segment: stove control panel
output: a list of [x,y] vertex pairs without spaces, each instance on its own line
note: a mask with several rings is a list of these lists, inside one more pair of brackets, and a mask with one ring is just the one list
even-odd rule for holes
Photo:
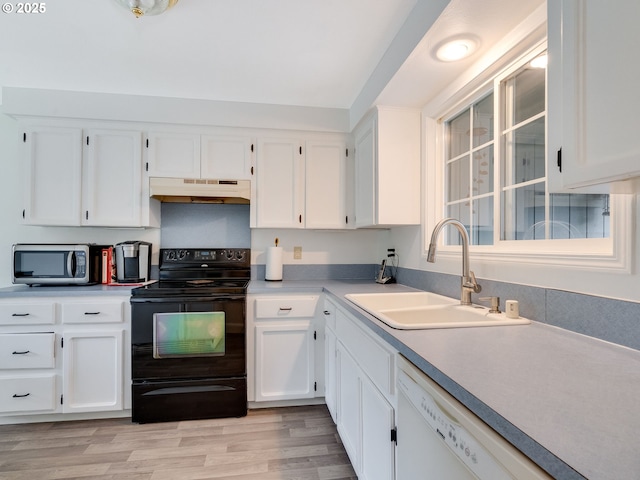
[[203,267],[212,266],[221,264],[250,265],[250,249],[235,249],[229,248],[227,249],[160,249],[160,264],[181,265],[198,264]]

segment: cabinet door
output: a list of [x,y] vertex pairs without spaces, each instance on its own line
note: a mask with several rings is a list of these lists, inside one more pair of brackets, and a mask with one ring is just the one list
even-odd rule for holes
[[347,227],[346,196],[346,143],[307,142],[305,156],[305,175],[306,179],[305,188],[305,227],[319,229],[342,229]]
[[302,150],[302,142],[294,139],[264,139],[259,142],[257,156],[256,174],[257,186],[256,192],[257,198],[257,227],[280,228],[302,228],[304,224],[303,212],[304,204],[304,158]]
[[124,329],[111,329],[113,330],[77,331],[65,332],[63,342],[63,409],[64,413],[122,410],[123,406],[123,347]]
[[376,150],[376,120],[372,118],[356,136],[355,155],[355,219],[357,227],[370,226],[376,224],[376,191],[377,187],[376,162],[377,151]]
[[362,388],[362,477],[367,480],[392,480],[394,476],[394,444],[391,440],[391,431],[394,427],[394,409],[367,378],[363,377],[361,382]]
[[141,226],[141,195],[142,187],[141,172],[142,168],[141,157],[141,132],[103,130],[89,130],[85,138],[86,152],[83,185],[83,216],[82,221],[84,225],[109,226]]
[[361,471],[361,395],[360,372],[355,361],[344,348],[341,343],[337,342],[337,418],[337,426],[339,434],[351,461],[357,474]]
[[201,165],[201,177],[207,179],[234,180],[251,179],[251,169],[253,162],[254,143],[251,138],[232,136],[225,136],[203,135],[201,141],[202,148]]
[[309,398],[314,397],[314,355],[313,324],[309,321],[290,321],[285,323],[257,325],[255,329],[256,345],[256,401],[262,401]]
[[200,135],[195,134],[160,132],[149,132],[147,137],[148,167],[149,176],[154,177],[185,178],[195,179],[200,178]]
[[336,364],[336,334],[329,328],[325,328],[325,401],[334,423],[337,423],[337,403],[336,395],[337,387]]
[[40,225],[79,225],[81,216],[82,133],[81,128],[29,127],[24,132],[23,139],[26,147],[25,192],[25,208],[22,216],[27,224]]
[[[637,119],[640,91],[637,86],[637,79],[640,74],[640,64],[632,59],[637,57],[637,46],[640,42],[640,32],[637,27],[640,22],[640,2],[602,2],[594,0],[561,0],[547,3],[549,22],[548,66],[549,114],[549,176],[560,177],[560,181],[550,181],[550,188],[556,191],[569,188],[598,184],[640,176],[640,143],[637,138]],[[557,153],[561,147],[561,173],[557,165]]]

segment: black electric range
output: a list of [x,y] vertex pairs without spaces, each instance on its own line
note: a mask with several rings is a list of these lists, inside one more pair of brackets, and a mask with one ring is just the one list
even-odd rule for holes
[[246,380],[246,292],[250,277],[250,249],[160,249],[160,281],[133,289],[131,298],[132,346],[132,421],[140,423],[240,416],[247,414]]

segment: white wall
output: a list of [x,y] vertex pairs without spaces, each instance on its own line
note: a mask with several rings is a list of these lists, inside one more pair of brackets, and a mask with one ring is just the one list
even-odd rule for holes
[[[386,256],[386,248],[390,247],[388,230],[362,230],[332,231],[260,229],[252,229],[252,264],[266,264],[266,247],[273,246],[276,236],[283,249],[283,264],[303,265],[314,264],[364,264],[379,263],[382,258],[383,252]],[[293,258],[293,249],[297,246],[302,247],[302,257],[299,261]]]

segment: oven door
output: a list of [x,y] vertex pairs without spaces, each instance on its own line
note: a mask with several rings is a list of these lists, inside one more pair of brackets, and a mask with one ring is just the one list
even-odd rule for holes
[[205,379],[223,377],[236,377],[246,375],[245,318],[245,295],[227,295],[223,296],[188,298],[132,298],[132,378],[133,382],[184,379]]

